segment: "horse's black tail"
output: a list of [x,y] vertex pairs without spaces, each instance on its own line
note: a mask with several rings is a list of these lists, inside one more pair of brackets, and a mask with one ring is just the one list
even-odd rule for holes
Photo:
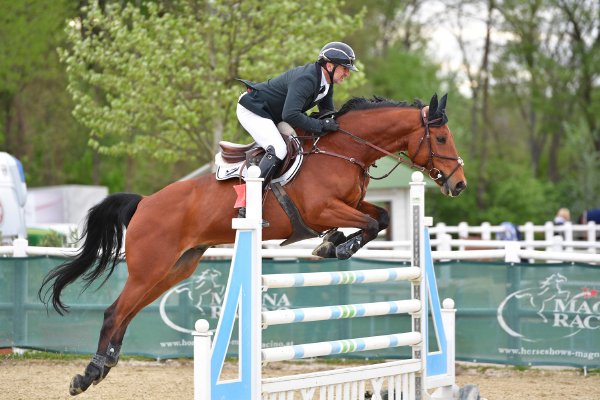
[[60,296],[64,288],[83,275],[83,279],[86,283],[83,290],[87,289],[90,284],[108,269],[108,273],[100,286],[105,283],[112,273],[121,255],[121,250],[123,243],[123,227],[127,227],[137,208],[142,196],[136,194],[118,193],[109,196],[91,209],[88,213],[86,225],[81,239],[85,239],[83,246],[75,258],[62,264],[50,271],[43,281],[38,293],[39,299],[47,305],[51,299],[54,308],[61,315],[68,311],[68,307],[61,301]]

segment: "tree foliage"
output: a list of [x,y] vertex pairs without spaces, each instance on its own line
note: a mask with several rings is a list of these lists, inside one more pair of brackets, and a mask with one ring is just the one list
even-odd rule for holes
[[[107,184],[111,191],[126,190],[152,192],[212,159],[218,139],[251,140],[237,123],[234,106],[242,88],[234,78],[263,81],[293,66],[313,61],[324,42],[343,39],[353,46],[358,56],[361,71],[335,90],[337,106],[350,94],[366,96],[379,95],[398,100],[429,99],[433,92],[449,92],[448,115],[460,155],[465,159],[469,188],[457,200],[430,195],[427,212],[445,223],[485,221],[542,222],[552,217],[558,207],[570,207],[574,217],[586,208],[600,207],[600,2],[593,0],[387,0],[366,3],[359,0],[262,2],[258,0],[78,0],[0,1],[0,146],[23,160],[30,186],[69,183]],[[431,54],[432,32],[443,26],[456,39],[461,67],[448,74],[448,59],[437,59],[438,52]],[[55,47],[60,46],[61,65]]]
[[[235,115],[235,103],[243,87],[235,81],[239,76],[260,82],[292,66],[316,60],[320,46],[335,39],[350,26],[360,26],[360,15],[353,17],[342,14],[334,2],[324,3],[316,0],[271,2],[230,0],[204,1],[187,0],[165,5],[146,3],[143,9],[130,5],[110,4],[103,10],[98,7],[88,9],[84,18],[73,22],[67,32],[70,46],[61,51],[62,60],[66,63],[70,80],[69,89],[76,104],[74,113],[77,119],[91,131],[90,144],[102,153],[150,157],[165,161],[192,159],[201,164],[211,160],[220,139],[240,139],[240,130]],[[354,84],[360,83],[360,75],[354,75]]]

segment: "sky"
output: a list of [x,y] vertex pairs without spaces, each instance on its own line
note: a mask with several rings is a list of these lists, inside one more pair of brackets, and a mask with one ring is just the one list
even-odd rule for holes
[[[462,56],[457,39],[460,30],[456,22],[455,12],[447,6],[445,1],[430,1],[421,11],[421,17],[427,21],[435,21],[436,23],[429,23],[431,39],[429,46],[430,55],[441,64],[443,73],[458,73],[458,78],[460,83],[459,88],[463,95],[470,96],[469,84],[462,60]],[[472,14],[462,19],[462,35],[467,47],[469,57],[475,65],[479,64],[486,31],[485,22],[478,16],[484,16],[486,11],[471,9]],[[443,14],[444,18],[440,18]]]

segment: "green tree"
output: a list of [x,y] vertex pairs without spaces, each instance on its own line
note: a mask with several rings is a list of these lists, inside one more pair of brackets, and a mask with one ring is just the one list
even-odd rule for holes
[[[324,3],[318,0],[273,2],[228,0],[208,1],[185,0],[169,3],[163,6],[147,2],[142,10],[130,4],[123,6],[109,3],[104,10],[94,7],[88,9],[82,19],[73,22],[67,31],[70,45],[60,52],[70,78],[69,90],[76,104],[74,115],[90,132],[90,144],[104,154],[152,157],[162,161],[193,160],[200,164],[212,160],[218,141],[224,138],[231,140],[239,139],[241,130],[235,117],[235,103],[243,88],[234,79],[241,77],[258,81],[266,79],[290,67],[315,60],[320,46],[346,32],[348,26],[360,26],[361,15],[351,17],[340,13],[337,1]],[[355,74],[350,84],[361,84],[361,74]]]
[[85,163],[91,152],[82,136],[81,128],[71,116],[72,102],[66,90],[66,76],[57,56],[56,47],[64,41],[64,22],[76,15],[77,10],[70,1],[0,1],[0,145],[2,149],[18,157],[24,164],[28,185],[32,186],[90,182],[86,172],[90,168]]
[[62,24],[70,9],[66,0],[55,1],[45,0],[26,0],[17,2],[2,0],[0,5],[0,140],[5,150],[20,158],[28,154],[27,104],[24,93],[32,83],[51,80],[57,69],[48,68],[48,58],[52,59],[52,53],[60,41]]

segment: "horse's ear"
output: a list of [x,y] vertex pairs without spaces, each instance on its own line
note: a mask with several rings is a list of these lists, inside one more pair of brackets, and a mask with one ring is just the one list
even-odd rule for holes
[[438,105],[438,100],[437,93],[435,93],[431,99],[429,105],[429,114],[428,119],[431,120],[435,115],[437,111]]
[[436,111],[441,114],[444,114],[447,100],[448,94],[445,94],[441,99],[439,103],[439,105]]

